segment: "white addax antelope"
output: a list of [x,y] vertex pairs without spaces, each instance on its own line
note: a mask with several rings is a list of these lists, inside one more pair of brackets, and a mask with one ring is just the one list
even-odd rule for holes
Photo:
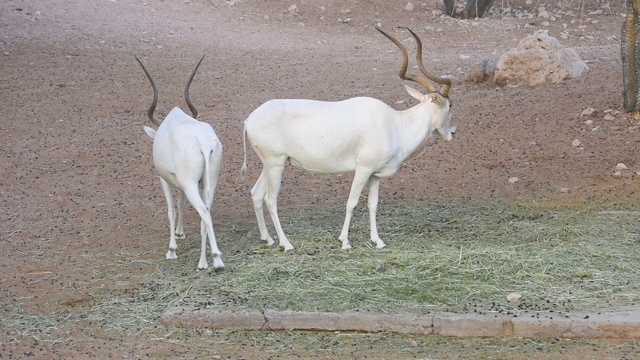
[[[162,122],[154,114],[158,99],[158,91],[154,80],[141,61],[136,57],[152,85],[154,98],[148,112],[149,120],[158,127],[157,131],[145,125],[144,130],[153,140],[153,153],[154,165],[160,176],[161,185],[167,202],[170,227],[170,238],[169,249],[166,255],[166,259],[175,259],[177,247],[176,236],[184,239],[183,216],[185,202],[187,198],[201,217],[201,254],[198,266],[199,270],[208,268],[206,254],[206,240],[209,239],[214,262],[214,268],[224,267],[220,251],[217,246],[210,211],[218,178],[222,154],[222,146],[214,130],[209,124],[196,120],[198,113],[189,96],[189,88],[204,55],[191,74],[185,87],[184,96],[193,117],[189,116],[178,107],[174,107]],[[178,223],[176,229],[175,208],[171,188],[179,189],[180,197],[178,203]]]
[[[356,171],[346,206],[346,217],[339,237],[343,249],[351,248],[348,238],[351,217],[365,184],[369,189],[368,204],[370,215],[371,241],[379,248],[386,246],[377,233],[376,216],[380,180],[394,175],[402,164],[436,129],[445,140],[451,140],[456,127],[452,126],[451,101],[448,96],[451,85],[450,79],[430,75],[422,65],[422,45],[418,36],[409,29],[417,44],[417,61],[419,68],[426,78],[413,75],[406,75],[408,60],[407,50],[400,41],[377,28],[402,51],[403,59],[400,74],[401,79],[413,81],[427,88],[428,94],[423,94],[405,84],[406,91],[420,102],[409,110],[397,111],[379,100],[368,97],[358,97],[336,102],[283,99],[270,100],[253,111],[244,123],[243,141],[245,149],[242,175],[246,174],[246,136],[263,164],[262,173],[251,191],[252,198],[260,232],[260,237],[270,245],[274,242],[267,232],[262,203],[266,204],[279,238],[279,244],[285,251],[294,249],[284,233],[277,214],[277,198],[286,161],[313,173],[339,173]],[[442,85],[439,92],[429,81]]]

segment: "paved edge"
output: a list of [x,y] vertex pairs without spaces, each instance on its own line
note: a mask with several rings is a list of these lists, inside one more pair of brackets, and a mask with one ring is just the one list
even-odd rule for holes
[[327,331],[384,332],[419,334],[430,334],[457,337],[491,337],[502,336],[532,338],[546,337],[576,339],[594,339],[598,338],[619,339],[640,339],[640,308],[627,308],[605,313],[601,312],[595,313],[584,312],[565,315],[550,313],[543,314],[539,313],[522,315],[518,317],[499,314],[469,314],[437,313],[426,315],[417,315],[403,314],[397,315],[350,312],[341,313],[285,311],[247,309],[239,310],[205,309],[195,310],[178,306],[167,309],[162,315],[160,321],[163,325],[180,327],[246,330],[304,330]]

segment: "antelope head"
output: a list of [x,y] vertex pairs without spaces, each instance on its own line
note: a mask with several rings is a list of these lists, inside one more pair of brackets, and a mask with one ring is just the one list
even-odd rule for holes
[[[452,139],[452,134],[456,132],[456,127],[451,124],[452,120],[450,111],[452,103],[449,97],[449,93],[451,86],[451,79],[436,76],[428,72],[423,64],[422,57],[422,44],[420,38],[411,29],[406,28],[414,38],[417,44],[416,55],[417,64],[419,69],[424,76],[412,75],[407,75],[408,61],[408,54],[405,46],[396,38],[376,27],[377,30],[394,43],[400,50],[403,56],[403,62],[400,69],[399,75],[401,79],[412,81],[421,85],[428,90],[427,94],[423,94],[411,87],[404,85],[410,95],[418,100],[422,103],[429,102],[434,105],[433,109],[434,125],[442,137],[448,141]],[[440,90],[437,90],[435,85],[430,82],[432,81],[436,84],[441,85]]]

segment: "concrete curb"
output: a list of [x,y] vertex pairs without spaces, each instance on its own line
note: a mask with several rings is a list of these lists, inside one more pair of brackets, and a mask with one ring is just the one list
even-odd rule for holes
[[549,337],[553,338],[584,339],[606,338],[611,339],[640,339],[640,308],[627,308],[605,313],[590,313],[584,312],[565,315],[536,313],[535,317],[517,317],[500,314],[465,314],[441,313],[417,316],[408,314],[396,315],[350,312],[343,313],[260,310],[251,309],[237,310],[206,309],[194,310],[182,307],[172,307],[165,311],[161,317],[161,323],[168,326],[199,328],[250,330],[305,330],[328,331],[385,332],[422,334],[432,334],[457,337],[489,337],[504,336],[530,338]]

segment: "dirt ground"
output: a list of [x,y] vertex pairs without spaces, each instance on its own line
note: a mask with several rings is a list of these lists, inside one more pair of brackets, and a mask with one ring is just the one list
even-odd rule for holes
[[[394,28],[401,25],[414,29],[424,39],[426,68],[453,78],[452,98],[458,131],[452,143],[433,137],[420,155],[409,159],[394,178],[381,182],[381,205],[407,202],[428,205],[449,199],[514,198],[573,206],[603,205],[611,209],[636,209],[640,195],[638,148],[639,123],[622,110],[621,88],[620,31],[626,11],[622,0],[600,1],[496,1],[496,12],[482,20],[461,20],[435,15],[436,1],[418,1],[413,11],[405,10],[406,1],[323,1],[193,0],[179,1],[137,0],[64,1],[7,0],[0,2],[0,146],[3,156],[0,180],[0,297],[5,320],[0,320],[0,358],[309,358],[394,358],[389,342],[411,343],[415,349],[397,356],[415,358],[631,358],[637,349],[624,344],[583,343],[537,351],[539,343],[515,343],[504,340],[467,340],[354,335],[337,348],[329,334],[252,334],[193,332],[162,328],[135,335],[105,329],[99,321],[82,317],[86,310],[134,288],[141,277],[154,271],[154,262],[163,261],[167,243],[166,205],[151,162],[151,141],[142,130],[152,91],[133,55],[141,56],[160,87],[159,112],[164,116],[174,105],[184,106],[182,91],[186,77],[203,53],[205,59],[190,91],[202,119],[213,125],[224,146],[224,158],[212,216],[221,230],[238,222],[255,222],[249,192],[259,173],[259,160],[249,152],[249,179],[239,181],[242,158],[242,122],[255,107],[272,98],[305,98],[339,100],[357,96],[373,96],[400,110],[415,105],[397,75],[401,59],[396,48],[373,28],[379,26],[404,40],[408,34]],[[471,67],[482,59],[493,61],[537,29],[546,29],[565,46],[574,48],[590,69],[579,78],[535,88],[497,87],[490,81],[477,84],[463,80]],[[286,170],[279,204],[282,212],[300,205],[332,205],[346,202],[351,175],[310,175],[291,167]],[[54,324],[41,333],[30,322],[9,325],[17,310],[27,319],[68,317],[73,325]],[[499,14],[502,6],[522,7],[533,13],[545,3],[554,19]],[[629,168],[614,176],[618,162]],[[278,348],[268,345],[272,341],[291,343]],[[222,251],[231,239],[218,239]],[[580,116],[588,108],[596,109],[592,115]],[[187,221],[198,222],[192,211]]]

